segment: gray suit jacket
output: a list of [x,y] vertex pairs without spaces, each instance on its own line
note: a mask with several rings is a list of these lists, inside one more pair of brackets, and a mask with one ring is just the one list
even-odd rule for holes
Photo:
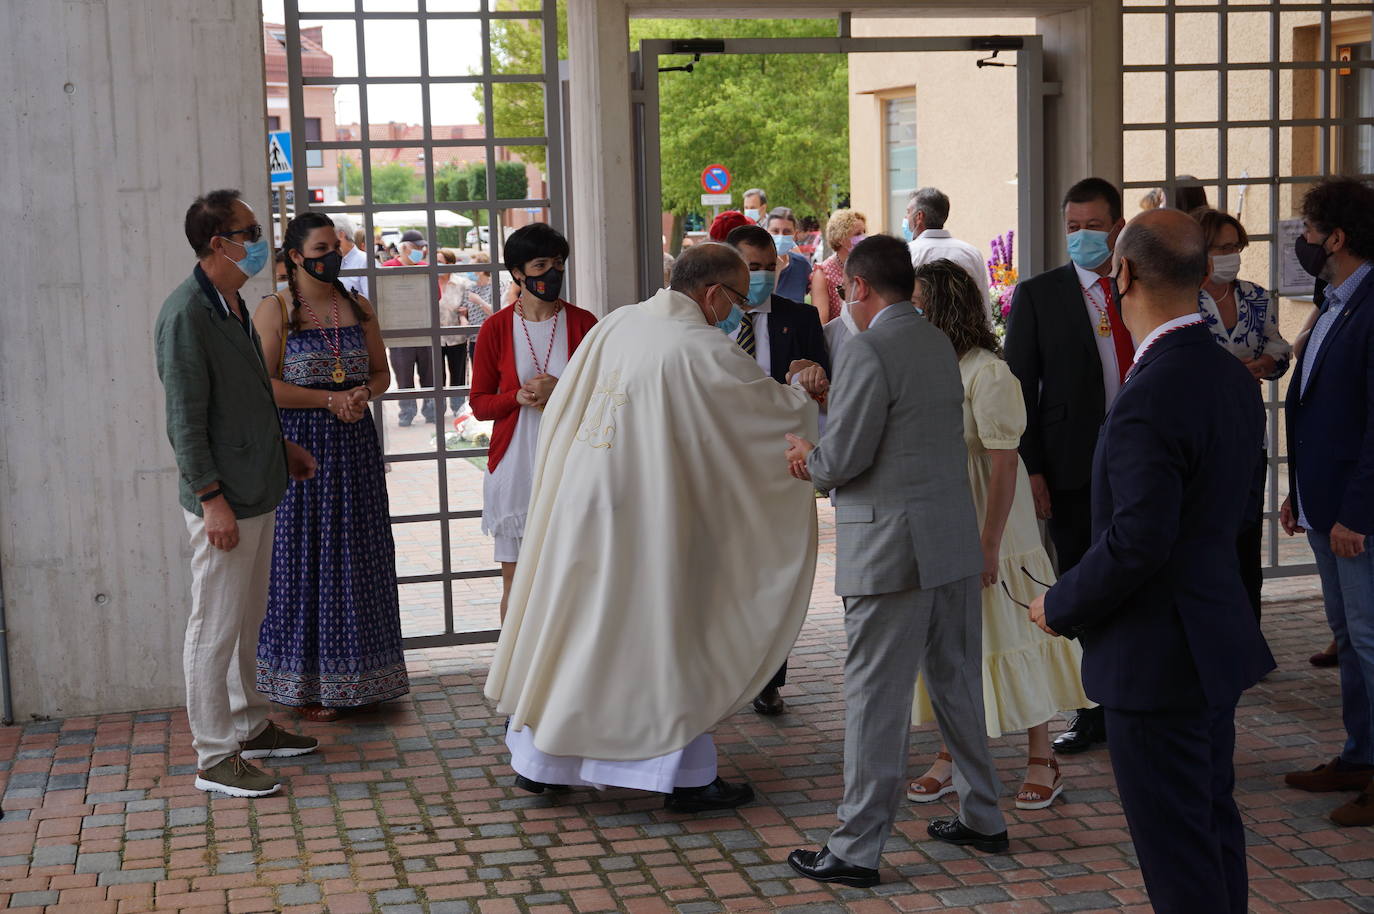
[[963,388],[955,354],[947,337],[906,304],[885,311],[866,331],[845,341],[837,356],[825,435],[807,460],[815,487],[825,492],[833,488],[837,536],[836,593],[841,596],[880,594],[918,587],[932,588],[978,574],[983,563],[980,539],[968,478],[967,451],[963,438]]

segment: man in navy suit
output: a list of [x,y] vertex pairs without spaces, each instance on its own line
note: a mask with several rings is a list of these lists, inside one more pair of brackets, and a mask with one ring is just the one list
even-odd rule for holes
[[1118,238],[1113,265],[1123,319],[1139,344],[1132,367],[1106,419],[1093,459],[1092,544],[1079,562],[1031,606],[1031,619],[1047,631],[1081,639],[1085,691],[1105,708],[1107,740],[1120,795],[1150,899],[1157,914],[1245,914],[1248,894],[1243,828],[1233,793],[1234,710],[1241,693],[1274,667],[1242,582],[1233,541],[1256,498],[1253,475],[1234,470],[1249,465],[1264,435],[1264,417],[1249,371],[1214,344],[1197,311],[1197,291],[1207,272],[1207,253],[1199,226],[1180,211],[1159,210],[1137,215]]
[[[831,363],[817,309],[776,295],[778,257],[774,237],[759,225],[747,225],[732,229],[725,241],[739,252],[749,266],[750,282],[744,320],[730,336],[777,382],[787,384],[801,371],[814,367],[828,380]],[[753,703],[754,711],[764,715],[780,715],[786,708],[779,690],[786,682],[787,667],[786,662]]]
[[1310,771],[1290,773],[1285,779],[1288,786],[1309,791],[1362,791],[1355,799],[1331,812],[1332,821],[1344,826],[1374,826],[1374,592],[1374,452],[1374,263],[1374,188],[1355,180],[1341,179],[1320,183],[1306,194],[1302,206],[1304,233],[1296,242],[1296,255],[1306,270],[1324,283],[1319,311],[1289,388],[1286,417],[1289,446],[1290,493],[1281,507],[1281,522],[1288,535],[1305,530],[1318,565],[1327,616],[1337,644],[1346,742],[1337,758]]

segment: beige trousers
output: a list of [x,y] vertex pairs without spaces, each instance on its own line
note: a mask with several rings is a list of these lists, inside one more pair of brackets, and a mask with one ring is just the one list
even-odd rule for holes
[[269,702],[256,688],[256,657],[259,632],[266,610],[270,580],[275,512],[238,520],[239,543],[228,553],[210,544],[202,517],[184,511],[192,549],[192,608],[186,631],[183,660],[189,723],[200,770],[207,770],[239,750],[239,743],[258,735],[266,725]]

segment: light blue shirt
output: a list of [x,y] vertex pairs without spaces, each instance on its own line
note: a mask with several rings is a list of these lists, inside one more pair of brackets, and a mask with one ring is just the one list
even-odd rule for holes
[[[1313,328],[1304,351],[1302,362],[1301,395],[1305,393],[1320,350],[1331,328],[1343,313],[1344,308],[1364,280],[1374,268],[1374,264],[1366,262],[1354,271],[1339,287],[1327,287],[1324,294],[1323,311]],[[1299,496],[1297,500],[1299,507],[1298,525],[1311,530]]]

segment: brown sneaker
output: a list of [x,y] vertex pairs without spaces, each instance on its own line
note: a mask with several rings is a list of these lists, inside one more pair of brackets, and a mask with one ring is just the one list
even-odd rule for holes
[[232,755],[206,770],[198,771],[194,786],[201,791],[224,793],[231,796],[252,798],[266,796],[276,793],[280,788],[278,781],[245,761],[238,755]]
[[1351,769],[1341,763],[1339,757],[1331,762],[1323,764],[1309,771],[1289,773],[1285,775],[1285,782],[1289,787],[1312,792],[1358,791],[1367,788],[1374,777],[1374,769]]
[[1368,826],[1374,825],[1374,785],[1370,785],[1354,799],[1330,813],[1330,819],[1338,825],[1347,827]]
[[294,734],[279,727],[269,719],[266,726],[258,736],[241,743],[241,755],[246,759],[275,758],[294,757],[314,752],[318,746],[318,740],[311,737]]

